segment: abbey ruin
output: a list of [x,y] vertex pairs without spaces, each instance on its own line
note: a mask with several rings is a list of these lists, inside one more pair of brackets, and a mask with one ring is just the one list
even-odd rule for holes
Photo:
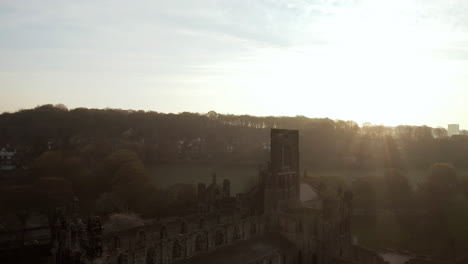
[[267,166],[259,172],[259,184],[249,191],[235,196],[231,195],[229,179],[219,183],[215,174],[210,185],[199,183],[198,188],[198,213],[182,217],[162,218],[138,227],[118,232],[103,234],[100,221],[97,217],[89,218],[87,225],[77,216],[63,216],[58,219],[54,233],[55,239],[53,252],[56,264],[71,263],[134,264],[200,263],[299,264],[358,263],[374,264],[385,262],[377,254],[353,244],[350,229],[353,194],[348,190],[326,191],[325,187],[304,182],[299,171],[299,132],[295,130],[271,129],[271,158]]

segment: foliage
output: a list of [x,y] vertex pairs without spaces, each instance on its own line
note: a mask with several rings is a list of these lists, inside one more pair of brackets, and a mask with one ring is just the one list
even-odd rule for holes
[[395,169],[387,169],[384,174],[385,187],[386,203],[386,207],[390,208],[399,209],[407,208],[412,205],[413,191],[406,176],[402,174],[399,170]]
[[0,145],[10,144],[24,150],[22,156],[23,162],[29,163],[50,147],[53,153],[44,154],[45,162],[38,160],[37,168],[41,171],[49,169],[48,165],[60,159],[58,151],[65,157],[72,152],[83,159],[89,166],[116,150],[125,149],[135,152],[145,165],[179,161],[202,161],[248,163],[264,162],[268,152],[265,146],[269,141],[269,128],[299,129],[301,134],[300,140],[301,164],[314,169],[343,167],[343,157],[354,157],[358,160],[356,166],[361,169],[388,167],[424,168],[437,161],[449,162],[459,167],[468,167],[468,162],[465,158],[468,141],[468,136],[464,135],[448,137],[445,129],[422,126],[406,126],[388,127],[366,123],[361,127],[352,121],[311,118],[302,116],[290,117],[281,117],[220,114],[212,111],[207,114],[189,113],[170,114],[116,109],[88,109],[84,108],[68,109],[62,105],[46,105],[31,109],[22,110],[15,113],[5,113],[0,115]]
[[110,215],[109,219],[104,225],[104,230],[106,233],[115,232],[132,228],[144,225],[144,221],[137,215],[133,213],[117,213]]
[[102,174],[103,186],[109,187],[125,204],[131,208],[140,209],[146,194],[152,191],[151,185],[148,177],[147,177],[145,169],[138,156],[133,152],[126,150],[120,150],[113,153],[105,159],[104,163],[103,176]]
[[[413,189],[403,171],[396,169],[386,169],[383,178],[367,175],[356,180],[353,185],[355,196],[353,202],[356,209],[365,211],[354,218],[353,224],[354,232],[364,245],[379,249],[392,248],[402,251],[408,250],[418,254],[430,255],[442,259],[453,256],[454,252],[463,252],[468,246],[466,221],[468,220],[468,200],[466,196],[464,187],[460,186],[455,166],[445,163],[434,163],[430,168],[425,179],[417,188]],[[381,197],[380,193],[386,194]]]
[[457,179],[456,171],[455,167],[450,164],[444,163],[436,163],[431,166],[430,173],[425,183],[421,187],[421,197],[426,208],[440,221],[444,221],[443,219],[447,214],[447,209],[456,195]]
[[372,175],[367,176],[358,177],[353,184],[354,197],[353,199],[355,204],[359,205],[360,208],[371,209],[377,209],[378,191],[378,183],[380,179]]
[[107,192],[101,194],[96,201],[96,212],[103,214],[107,214],[111,213],[120,212],[124,210],[124,204],[122,200],[115,194],[113,193]]

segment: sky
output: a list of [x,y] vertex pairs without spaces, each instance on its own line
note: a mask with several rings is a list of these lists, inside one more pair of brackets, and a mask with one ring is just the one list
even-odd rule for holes
[[455,122],[468,129],[468,116],[465,111],[465,102],[468,97],[468,0],[309,0],[153,0],[149,1],[91,0],[70,1],[62,0],[0,0],[0,112],[30,108],[44,104],[64,104],[69,107],[116,108],[178,113],[185,111],[205,113],[209,111],[237,114],[324,117],[388,125],[402,124],[440,126]]

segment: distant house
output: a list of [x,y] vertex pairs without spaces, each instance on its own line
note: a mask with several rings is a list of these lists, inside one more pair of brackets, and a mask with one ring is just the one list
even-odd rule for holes
[[178,140],[176,143],[178,158],[182,160],[198,160],[202,158],[203,153],[204,141],[202,138],[198,137],[199,138],[190,139]]
[[234,151],[234,145],[229,143],[226,145],[226,151],[229,153],[233,153]]
[[460,129],[459,124],[449,124],[448,127],[448,136],[459,135],[460,133]]
[[0,170],[5,171],[15,170],[17,163],[16,152],[16,150],[8,146],[3,148],[0,151]]
[[262,145],[262,149],[265,150],[270,151],[271,149],[271,144],[268,142],[262,142],[261,145]]

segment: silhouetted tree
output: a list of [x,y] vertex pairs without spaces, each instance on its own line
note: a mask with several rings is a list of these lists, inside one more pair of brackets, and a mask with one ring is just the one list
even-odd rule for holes
[[412,205],[412,189],[407,178],[397,169],[387,169],[384,174],[386,194],[386,205],[390,208],[394,209],[398,209],[407,208]]
[[431,166],[430,173],[426,181],[421,187],[422,196],[427,208],[434,216],[437,220],[442,221],[445,216],[447,216],[446,209],[456,194],[457,186],[456,168],[450,164],[444,163],[436,163]]

